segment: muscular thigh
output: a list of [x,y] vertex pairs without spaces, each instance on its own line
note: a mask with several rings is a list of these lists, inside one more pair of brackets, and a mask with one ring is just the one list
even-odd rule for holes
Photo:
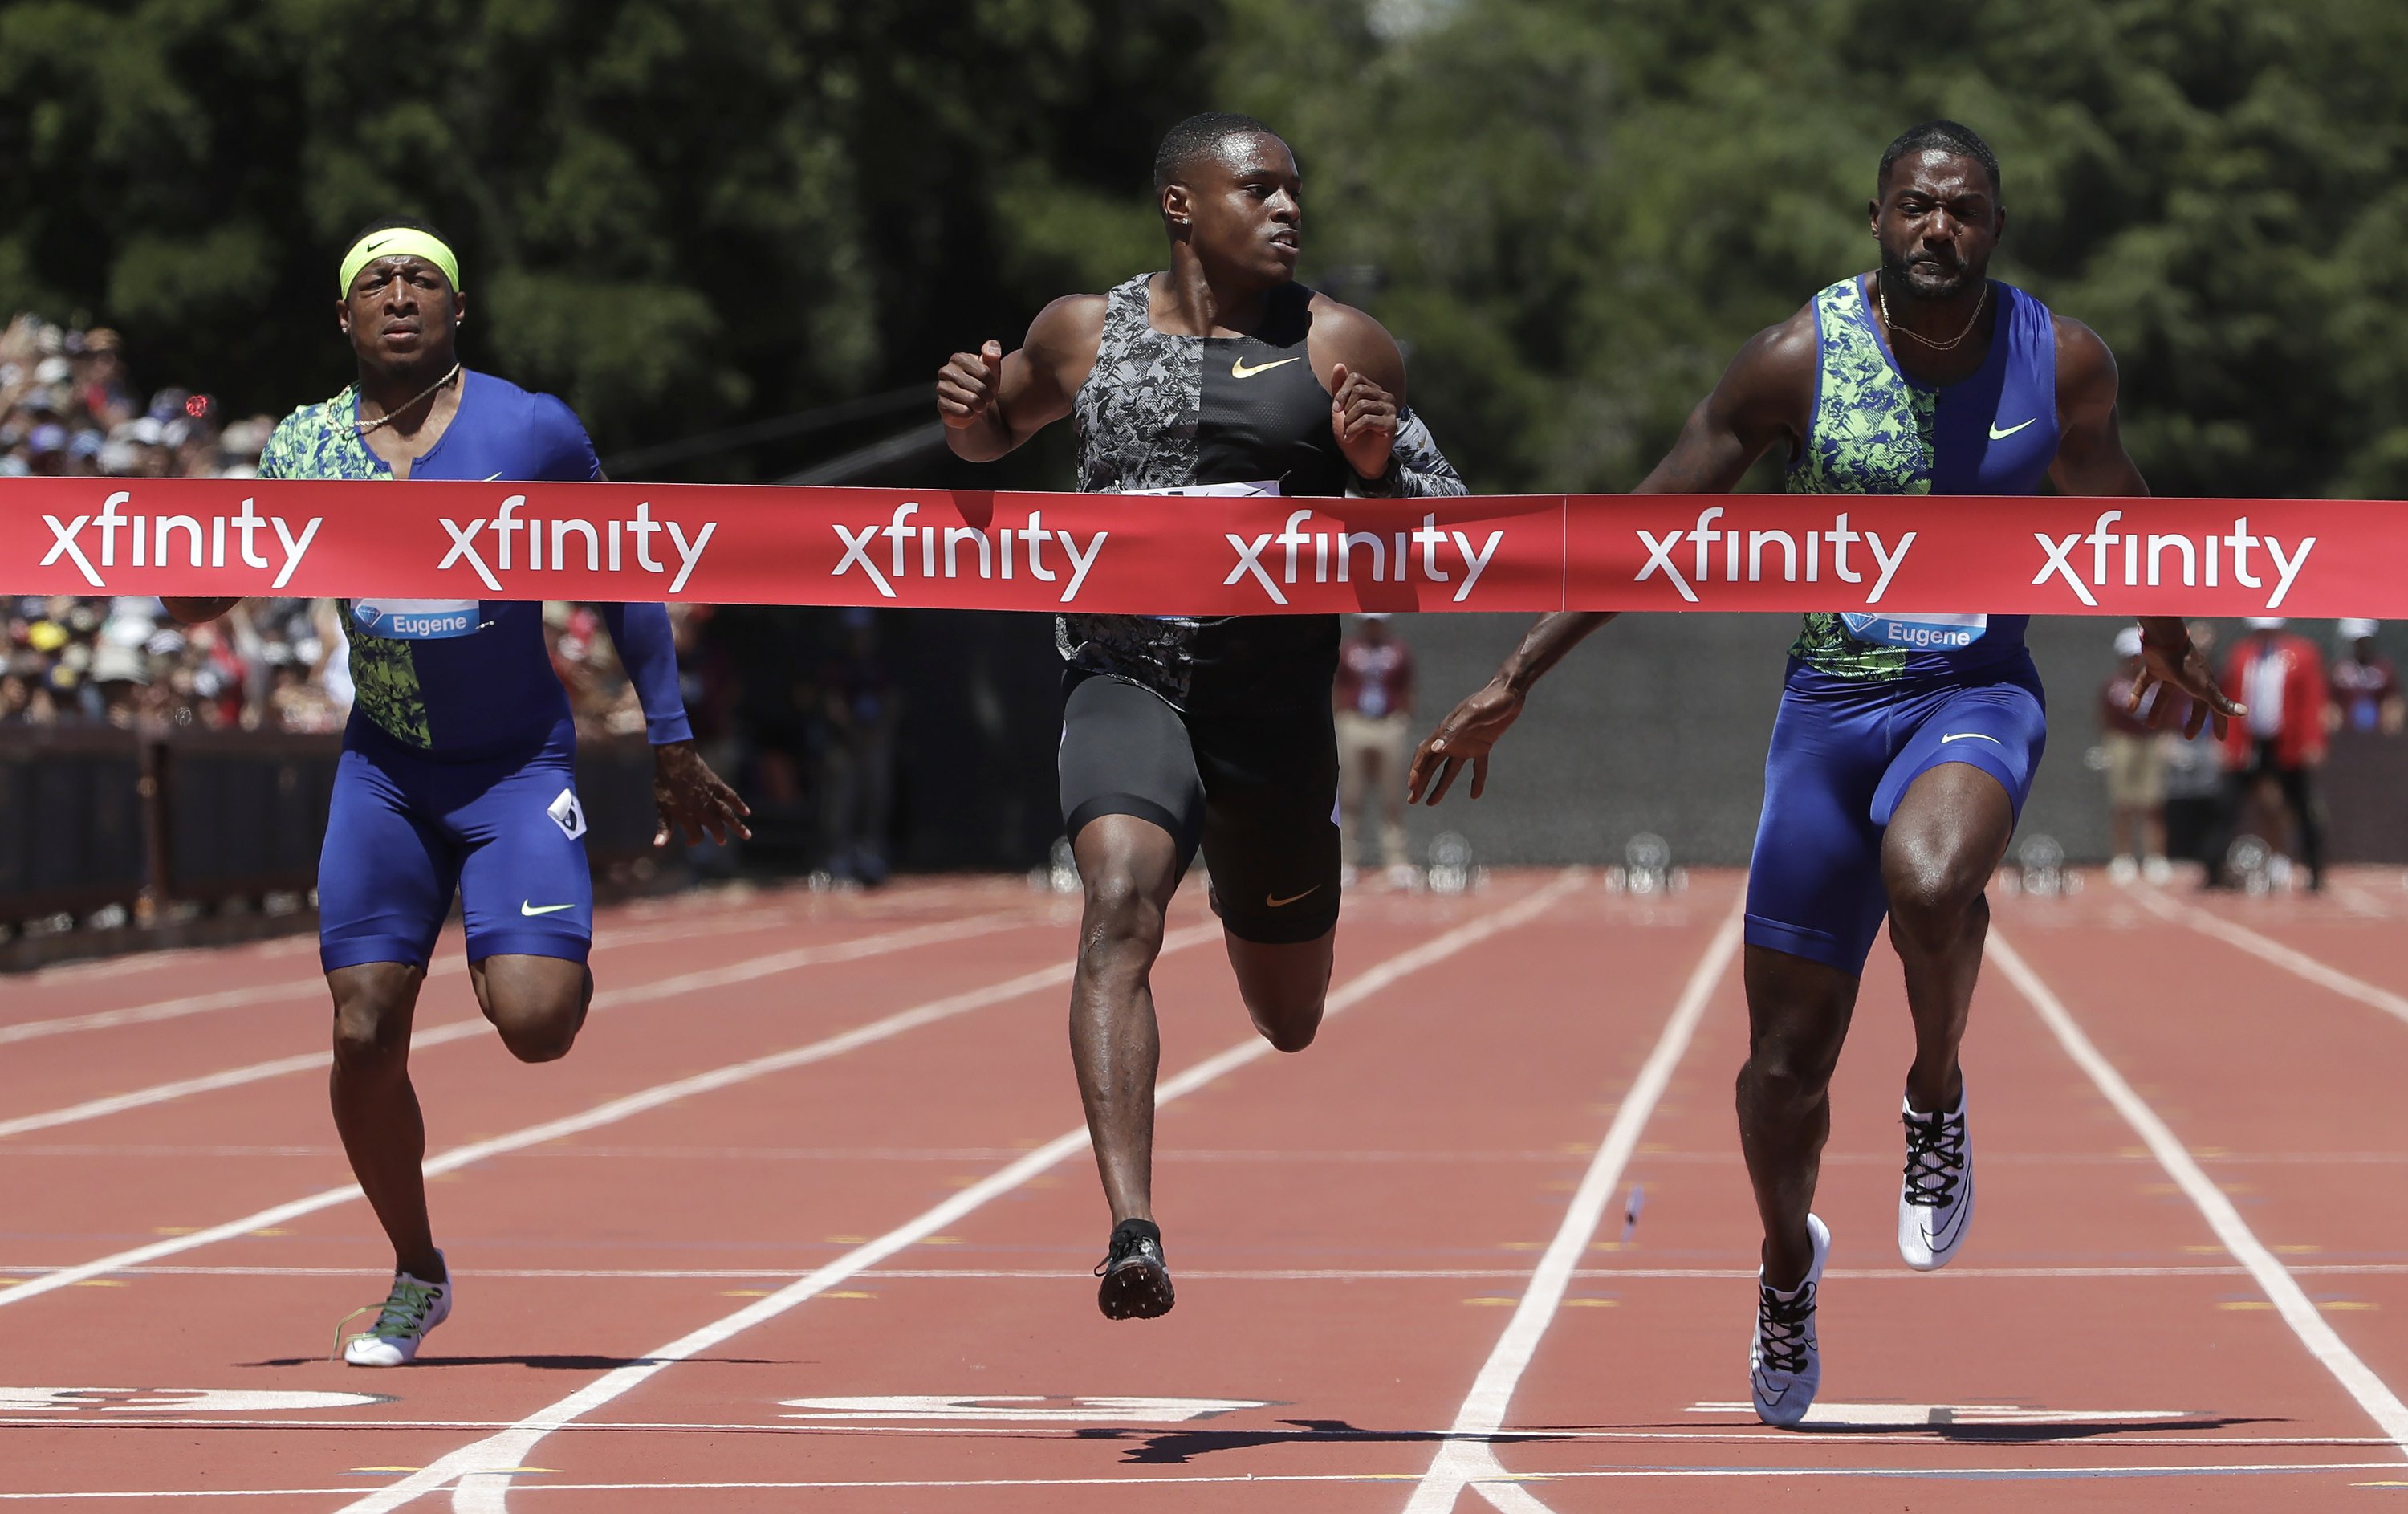
[[1060,798],[1066,831],[1074,841],[1090,823],[1104,815],[1122,815],[1151,822],[1171,835],[1178,846],[1179,869],[1183,872],[1200,842],[1205,827],[1205,795],[1186,724],[1161,698],[1129,682],[1073,670],[1067,674],[1064,724],[1058,757]]
[[558,741],[535,754],[468,775],[446,814],[446,826],[463,850],[460,890],[467,937],[467,957],[474,963],[500,955],[523,955],[583,963],[591,953],[594,896],[585,845],[586,819],[575,787],[572,750]]
[[330,973],[374,962],[425,966],[451,905],[458,877],[460,854],[428,807],[423,764],[406,756],[379,756],[347,745],[339,760],[321,857],[318,885],[322,967]]
[[1784,694],[1767,757],[1765,799],[1750,865],[1745,938],[1749,945],[1806,959],[1852,977],[1860,973],[1885,911],[1881,868],[1881,829],[1872,818],[1873,799],[1893,754],[1886,734],[1886,701],[1868,693],[1822,696],[1791,692]]
[[1205,797],[1203,846],[1226,930],[1242,940],[1271,945],[1313,941],[1335,928],[1340,909],[1340,841],[1337,820],[1339,768],[1331,712],[1325,700],[1292,700],[1270,708],[1191,714],[1189,723]]

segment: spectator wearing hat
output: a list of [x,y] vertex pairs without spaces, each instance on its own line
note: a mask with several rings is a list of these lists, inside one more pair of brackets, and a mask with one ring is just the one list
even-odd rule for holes
[[2408,699],[2404,699],[2395,666],[2376,650],[2374,639],[2380,624],[2371,619],[2343,619],[2336,629],[2339,653],[2330,673],[2332,701],[2327,715],[2329,728],[2397,736],[2408,721]]
[[1333,688],[1334,722],[1340,768],[1340,804],[1341,878],[1353,879],[1367,810],[1377,804],[1383,865],[1392,885],[1402,887],[1413,882],[1403,816],[1406,755],[1412,749],[1410,725],[1415,685],[1412,656],[1383,612],[1357,615],[1354,627],[1341,643]]
[[2297,828],[2300,859],[2309,868],[2311,890],[2321,890],[2324,872],[2321,826],[2309,778],[2325,756],[2327,737],[2326,708],[2328,685],[2324,667],[2314,642],[2287,631],[2283,617],[2257,617],[2244,621],[2247,630],[2228,662],[2223,684],[2247,706],[2247,717],[2231,722],[2224,744],[2225,782],[2218,819],[2206,857],[2209,887],[2231,887],[2227,858],[2247,800],[2264,786],[2272,783]]
[[2141,634],[2137,625],[2122,628],[2114,642],[2118,664],[2101,687],[2099,706],[2114,854],[2109,870],[2114,881],[2125,884],[2143,876],[2152,884],[2164,883],[2172,872],[2166,857],[2165,757],[2159,735],[2149,724],[2151,707],[2163,689],[2151,687],[2138,711],[2129,708],[2135,683],[2143,666]]

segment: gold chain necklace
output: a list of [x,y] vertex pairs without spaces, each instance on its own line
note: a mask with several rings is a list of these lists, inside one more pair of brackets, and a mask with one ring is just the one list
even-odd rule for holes
[[368,421],[353,420],[356,434],[363,438],[391,424],[394,418],[438,391],[458,376],[462,370],[462,364],[456,361],[454,367],[426,389],[401,406],[388,411],[384,414]]
[[1895,335],[1904,335],[1935,351],[1950,351],[1960,345],[1970,336],[1986,306],[1988,284],[1985,281],[1975,309],[1963,330],[1954,339],[1944,341],[1936,340],[1897,324],[1892,318],[1886,303],[1885,286],[1877,274],[1876,279],[1877,297],[1885,324]]

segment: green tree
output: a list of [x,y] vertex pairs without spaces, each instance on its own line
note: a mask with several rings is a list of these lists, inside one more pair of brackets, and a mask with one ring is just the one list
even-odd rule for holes
[[959,330],[1033,297],[1010,281],[1050,271],[1005,224],[1034,226],[1099,185],[1125,198],[1162,126],[1198,104],[1182,92],[1217,14],[1208,0],[1158,0],[1140,8],[1081,0],[434,0],[403,12],[365,0],[15,0],[0,16],[0,306],[104,319],[124,328],[145,374],[213,385],[240,407],[277,410],[334,389],[348,374],[332,331],[333,269],[345,238],[367,218],[398,212],[430,218],[461,244],[474,359],[570,398],[607,452],[749,415],[777,413],[930,373]]
[[1480,488],[1626,488],[1646,469],[1744,336],[1797,309],[1817,287],[1873,261],[1863,215],[1879,151],[1904,125],[1942,114],[1973,124],[2000,152],[2012,221],[1998,271],[2104,334],[2123,363],[2128,438],[2158,489],[2198,495],[2408,494],[2407,110],[2394,82],[2408,59],[2408,11],[2378,0],[2313,0],[2274,7],[2227,0],[2017,0],[1915,19],[1866,0],[1629,0],[1606,7],[1550,0],[1236,0],[1221,70],[1226,98],[1280,124],[1307,161],[1312,273],[1369,264],[1384,275],[1372,305],[1414,348],[1413,395]]

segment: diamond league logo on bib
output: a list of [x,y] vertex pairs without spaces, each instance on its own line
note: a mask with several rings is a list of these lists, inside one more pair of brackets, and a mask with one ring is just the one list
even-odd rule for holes
[[352,619],[363,633],[381,639],[406,641],[451,639],[473,634],[481,627],[480,600],[395,599],[377,601],[357,600],[352,607]]
[[1840,617],[1852,639],[1871,644],[1924,651],[1950,651],[1967,648],[1985,635],[1988,615],[1936,613],[1903,615],[1842,613]]

